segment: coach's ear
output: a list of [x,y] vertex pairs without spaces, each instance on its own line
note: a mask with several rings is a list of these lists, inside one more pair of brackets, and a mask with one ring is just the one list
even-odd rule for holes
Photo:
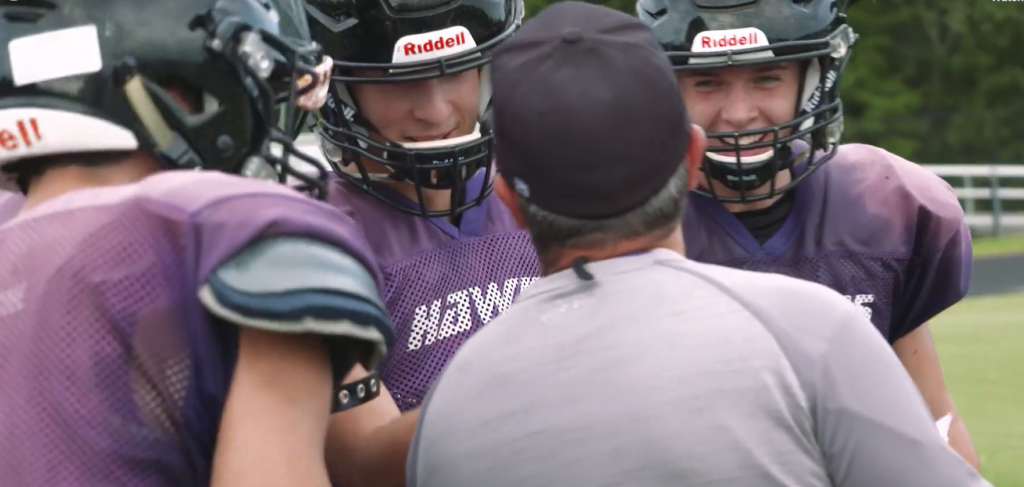
[[700,166],[704,156],[707,144],[706,134],[702,128],[695,124],[690,124],[690,130],[689,145],[687,149],[685,163],[687,167],[688,177],[688,190],[692,190],[696,188],[701,180],[701,175]]
[[525,219],[519,207],[519,195],[514,191],[511,188],[500,174],[497,174],[494,183],[494,191],[511,213],[517,224],[520,229],[526,229]]

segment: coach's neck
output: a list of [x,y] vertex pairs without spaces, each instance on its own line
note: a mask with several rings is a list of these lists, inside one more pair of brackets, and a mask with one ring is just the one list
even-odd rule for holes
[[633,253],[644,252],[656,249],[666,249],[685,256],[685,247],[680,226],[666,236],[643,237],[618,241],[597,247],[587,248],[564,248],[552,249],[539,256],[542,277],[570,268],[577,259],[582,258],[590,262],[594,262],[613,258]]

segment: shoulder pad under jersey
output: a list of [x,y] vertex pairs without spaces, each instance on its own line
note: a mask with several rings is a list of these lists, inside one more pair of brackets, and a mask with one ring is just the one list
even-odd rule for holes
[[918,242],[914,246],[922,255],[933,252],[961,229],[964,221],[964,213],[954,189],[944,180],[932,172],[895,154],[877,147],[863,144],[844,144],[834,162],[837,180],[832,186],[833,193],[840,190],[853,193],[849,195],[847,201],[833,201],[840,206],[853,207],[853,201],[859,202],[865,213],[873,215],[884,215],[884,219],[891,221],[892,228],[880,233],[894,234],[907,234],[900,239],[907,242]]
[[341,249],[313,239],[296,237],[275,237],[251,244],[208,275],[206,281],[199,289],[199,299],[212,314],[231,323],[274,332],[296,334],[317,334],[332,337],[343,337],[368,342],[375,346],[378,356],[383,355],[394,339],[392,326],[386,309],[380,300],[374,278],[359,261]]

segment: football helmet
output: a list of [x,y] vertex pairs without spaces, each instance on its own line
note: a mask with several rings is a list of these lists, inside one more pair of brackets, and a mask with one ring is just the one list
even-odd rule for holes
[[[335,61],[333,82],[327,102],[321,110],[317,137],[326,159],[338,175],[400,211],[426,217],[454,216],[480,203],[491,192],[491,131],[487,119],[490,100],[489,64],[492,51],[515,32],[522,22],[524,8],[522,0],[306,0],[312,36]],[[362,113],[348,86],[357,83],[398,83],[432,79],[460,73],[472,69],[480,69],[480,108],[474,131],[468,135],[445,140],[417,142],[377,141],[371,135],[384,139]],[[416,186],[417,208],[397,201],[374,185],[373,181],[408,181]],[[429,212],[423,203],[423,189],[451,189],[451,210]],[[466,181],[482,168],[486,171],[483,184],[469,195]],[[368,172],[363,161],[375,161],[386,169],[382,172]]]
[[[835,156],[843,129],[843,111],[839,91],[842,74],[858,37],[847,23],[846,9],[853,2],[848,0],[639,0],[636,5],[638,17],[652,28],[677,71],[700,70],[791,61],[801,62],[805,78],[798,95],[795,119],[786,123],[748,131],[728,133],[708,133],[707,137],[734,141],[731,146],[709,147],[702,162],[702,172],[739,194],[733,198],[715,194],[713,188],[697,190],[727,202],[748,202],[772,198],[792,188]],[[775,184],[776,174],[806,160],[807,168],[789,183],[778,188]],[[791,143],[798,139],[806,141],[811,149],[795,155]],[[770,151],[754,156],[741,156],[741,151],[770,147]],[[755,196],[748,193],[769,183],[768,193]],[[741,143],[741,137],[749,140],[753,135],[762,137],[753,143]],[[779,135],[786,129],[793,130],[789,135]]]
[[[323,51],[309,39],[302,0],[49,0],[5,1],[0,2],[0,43],[8,47],[0,55],[0,168],[14,177],[42,158],[55,155],[146,150],[166,169],[208,169],[280,181],[297,180],[300,188],[320,198],[326,198],[327,170],[314,174],[294,167],[295,158],[304,159],[308,166],[320,167],[315,159],[294,148],[294,139],[279,127],[282,106],[294,111],[296,100],[319,85],[312,82]],[[164,86],[179,88],[195,106],[192,114],[183,109]],[[26,191],[24,180],[17,185]]]

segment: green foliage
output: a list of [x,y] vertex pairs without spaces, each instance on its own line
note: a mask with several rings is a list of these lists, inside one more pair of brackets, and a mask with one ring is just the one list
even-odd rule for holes
[[[607,0],[605,1],[587,1],[586,3],[602,5],[633,15],[635,11],[636,0]],[[549,0],[525,0],[526,14],[527,18],[534,15],[542,9],[558,0],[553,1]]]
[[[1024,163],[1024,52],[1024,4],[983,0],[904,0],[898,1],[862,0],[850,9],[850,22],[860,36],[843,80],[842,93],[846,109],[846,140],[877,145],[920,163]],[[590,1],[631,14],[635,14],[635,1],[629,0]],[[533,15],[553,1],[549,0],[526,0],[527,15]]]
[[1000,255],[1019,254],[1024,254],[1024,234],[998,237],[978,237],[972,238],[972,253],[974,257],[996,256]]
[[918,162],[939,163],[987,163],[991,162],[1024,163],[1024,119],[1018,115],[1024,111],[1024,63],[1018,50],[1024,43],[1024,9],[1019,5],[981,0],[905,0],[901,2],[866,1],[851,9],[850,22],[861,36],[844,79],[843,96],[849,114],[847,139],[880,145]]

